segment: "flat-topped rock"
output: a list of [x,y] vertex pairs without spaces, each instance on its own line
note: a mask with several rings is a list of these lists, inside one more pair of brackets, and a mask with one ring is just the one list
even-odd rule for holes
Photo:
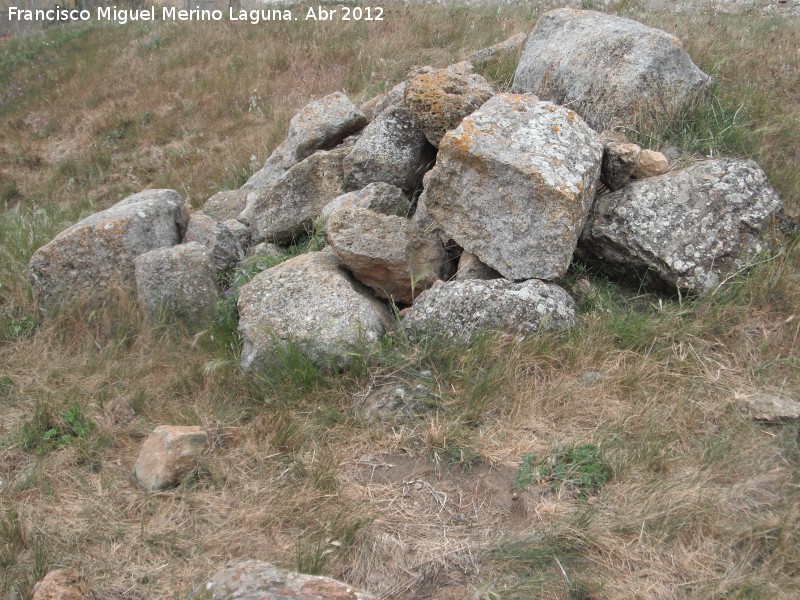
[[402,323],[404,329],[412,339],[420,339],[426,336],[442,337],[466,344],[479,334],[487,332],[502,332],[525,335],[531,335],[542,332],[569,328],[576,323],[576,305],[568,293],[558,286],[533,279],[520,283],[515,283],[502,279],[486,280],[470,279],[439,284],[420,295],[404,315]]

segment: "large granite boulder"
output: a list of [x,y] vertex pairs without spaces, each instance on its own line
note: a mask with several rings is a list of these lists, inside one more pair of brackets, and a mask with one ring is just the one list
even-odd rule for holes
[[359,281],[373,289],[379,297],[385,298],[400,304],[411,304],[416,296],[439,280],[444,274],[447,258],[443,245],[435,234],[426,232],[405,217],[380,214],[364,208],[355,207],[336,211],[326,223],[326,239],[339,263],[349,270]]
[[465,116],[471,114],[495,94],[494,87],[481,76],[473,73],[471,64],[464,62],[441,69],[426,67],[413,71],[409,76],[405,90],[405,105],[412,115],[430,143],[438,148],[445,133],[455,128]]
[[314,220],[328,203],[345,192],[342,165],[342,161],[350,149],[346,148],[338,148],[331,151],[318,151],[289,169],[270,187],[260,190],[254,190],[248,197],[247,208],[239,215],[239,220],[251,227],[251,241],[255,243],[263,241],[280,244],[291,242],[295,237],[305,234],[311,229]]
[[368,185],[363,189],[345,194],[334,199],[324,207],[320,214],[320,218],[327,219],[338,210],[353,207],[362,207],[383,214],[401,216],[407,216],[411,209],[411,204],[408,198],[401,189],[395,186],[381,182],[376,182]]
[[326,368],[343,368],[351,361],[355,352],[367,350],[377,345],[385,332],[392,327],[391,315],[386,307],[370,296],[369,292],[339,266],[334,256],[327,250],[304,254],[260,273],[241,288],[238,303],[240,316],[239,326],[243,339],[241,363],[244,370],[256,371],[271,360],[276,352],[286,348],[289,343],[293,344],[311,360]]
[[135,273],[137,297],[140,307],[148,321],[157,322],[163,319],[170,320],[181,320],[193,326],[200,326],[209,322],[213,316],[218,296],[215,278],[216,269],[209,251],[196,241],[171,247],[156,249],[141,255],[135,259]]
[[327,577],[307,575],[280,569],[268,563],[253,560],[234,564],[214,575],[189,597],[193,600],[372,600],[374,596],[357,590],[347,584]]
[[435,166],[427,176],[420,202],[427,214],[450,238],[508,279],[557,279],[565,273],[592,202],[601,164],[603,148],[596,133],[573,111],[527,95],[502,94],[495,96],[443,138]]
[[139,486],[147,491],[158,491],[177,485],[195,469],[207,447],[207,432],[199,426],[169,426],[163,425],[155,428],[142,444],[134,468],[134,475]]
[[179,243],[185,230],[188,215],[183,198],[174,190],[148,190],[128,197],[106,210],[93,214],[60,233],[50,242],[34,253],[29,264],[29,274],[35,299],[39,307],[46,310],[57,308],[65,302],[80,297],[94,304],[105,300],[110,287],[115,285],[134,290],[134,258],[153,249],[172,246]]
[[513,91],[533,93],[545,100],[570,106],[598,131],[616,126],[633,126],[643,119],[650,119],[679,111],[707,85],[710,78],[694,64],[676,37],[632,20],[592,11],[568,9],[546,12],[538,21],[526,44],[514,77]]
[[782,209],[782,201],[768,183],[765,175],[754,161],[727,158],[701,162],[686,169],[643,180],[633,181],[619,191],[598,197],[581,238],[581,246],[603,260],[607,268],[620,274],[636,271],[651,283],[700,294],[711,291],[732,275],[743,270],[766,246],[762,239],[766,228]]
[[366,127],[350,153],[343,162],[345,180],[348,191],[360,189],[373,182],[385,182],[401,188],[407,193],[411,192],[416,188],[425,172],[434,158],[435,150],[428,142],[410,112],[402,107],[388,107]]
[[497,331],[525,335],[568,328],[576,324],[576,305],[568,293],[558,286],[533,279],[520,283],[516,283],[501,279],[487,280],[469,279],[458,281],[452,281],[435,286],[419,296],[405,314],[402,323],[409,337],[416,340],[429,335],[467,343],[480,333]]

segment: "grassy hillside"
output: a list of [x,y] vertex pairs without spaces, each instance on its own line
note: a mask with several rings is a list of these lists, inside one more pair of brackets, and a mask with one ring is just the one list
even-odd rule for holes
[[[581,302],[581,325],[571,332],[528,340],[488,336],[469,348],[410,344],[398,335],[388,338],[377,356],[365,357],[345,374],[330,376],[291,354],[272,372],[250,379],[237,370],[238,339],[230,308],[222,304],[215,327],[197,334],[145,325],[129,297],[114,298],[100,311],[70,310],[43,322],[32,306],[26,268],[31,253],[68,225],[143,188],[174,187],[197,207],[218,190],[239,187],[283,138],[291,115],[309,100],[339,89],[363,101],[399,82],[413,65],[444,66],[535,24],[535,11],[420,7],[388,9],[384,24],[160,24],[54,29],[0,43],[0,597],[23,598],[49,569],[73,565],[89,577],[101,598],[180,598],[228,561],[253,557],[305,572],[328,574],[392,598],[794,598],[800,596],[800,456],[797,423],[760,424],[744,416],[736,396],[763,393],[799,397],[800,251],[790,239],[751,272],[706,299],[665,298],[631,290],[577,265],[568,282],[587,276],[594,288]],[[716,76],[715,97],[677,120],[630,133],[650,148],[676,147],[686,155],[733,155],[757,158],[788,206],[800,209],[800,29],[797,22],[748,16],[628,14],[678,35],[700,67]],[[129,478],[140,441],[158,424],[201,424],[218,432],[213,449],[191,481],[168,493],[144,494]],[[403,425],[365,423],[357,407],[371,388],[403,381],[423,386],[431,409],[416,421]],[[515,64],[509,60],[486,67],[486,75],[506,86]]]

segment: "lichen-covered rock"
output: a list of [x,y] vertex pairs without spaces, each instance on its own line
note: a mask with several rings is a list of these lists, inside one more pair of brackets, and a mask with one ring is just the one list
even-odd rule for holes
[[496,279],[502,277],[499,273],[490,267],[481,262],[476,255],[465,251],[460,256],[456,275],[456,279],[460,280],[469,279],[479,279],[483,280]]
[[324,207],[320,214],[321,219],[327,219],[335,212],[342,209],[353,207],[365,208],[381,214],[401,216],[406,216],[410,213],[411,204],[408,198],[401,189],[395,186],[381,182],[376,182],[368,185],[363,189],[345,194],[334,199]]
[[635,126],[640,119],[651,119],[680,110],[704,88],[709,79],[692,61],[677,38],[661,30],[648,27],[635,21],[599,12],[570,9],[561,9],[545,13],[538,21],[526,44],[514,77],[513,91],[534,93],[544,100],[569,106],[583,116],[589,125],[598,130],[615,126]]
[[362,413],[366,421],[371,422],[383,420],[390,421],[406,421],[417,417],[427,409],[434,405],[432,394],[423,384],[413,384],[402,382],[381,385],[371,389],[365,398],[361,408]]
[[224,271],[239,262],[245,255],[249,234],[248,227],[235,219],[230,219],[223,221],[217,221],[200,211],[196,211],[191,216],[184,239],[184,243],[196,242],[204,246],[210,253],[216,269],[220,271]]
[[89,600],[95,597],[93,593],[79,572],[71,568],[52,570],[34,586],[32,600]]
[[239,220],[251,227],[252,242],[264,241],[280,244],[291,242],[293,238],[307,233],[311,228],[314,220],[328,203],[345,192],[342,167],[342,160],[349,151],[349,147],[328,151],[319,151],[293,166],[271,186],[263,190],[256,190],[249,195],[247,208],[239,215]]
[[134,468],[134,475],[139,486],[148,491],[158,491],[177,485],[196,468],[207,446],[207,433],[199,426],[169,426],[163,425],[155,428],[142,444]]
[[268,563],[257,561],[244,561],[230,566],[212,577],[192,594],[191,600],[372,600],[374,596],[357,590],[342,582],[326,577],[307,575],[280,569]]
[[217,221],[223,221],[236,218],[245,209],[248,193],[248,189],[243,189],[220,191],[207,200],[203,206],[203,213]]
[[170,320],[181,320],[190,325],[199,326],[209,321],[213,316],[218,295],[215,279],[216,270],[210,254],[206,248],[196,241],[171,247],[156,249],[141,255],[135,259],[135,270],[136,288],[139,305],[148,321],[157,322],[163,319]]
[[334,212],[326,224],[326,239],[339,263],[349,270],[359,281],[373,289],[379,297],[385,298],[400,304],[411,304],[416,296],[427,289],[442,277],[447,259],[444,248],[436,236],[426,232],[404,217],[380,214],[364,208],[354,207]]
[[500,94],[495,96],[443,138],[435,166],[428,175],[420,201],[429,216],[450,238],[508,279],[556,279],[565,274],[592,201],[601,166],[602,148],[597,135],[575,112],[528,95]]
[[149,190],[126,198],[108,209],[91,215],[60,233],[50,242],[34,253],[29,264],[29,274],[35,299],[40,309],[51,310],[79,297],[93,304],[100,303],[105,299],[110,286],[119,285],[132,291],[134,286],[134,258],[155,248],[166,247],[179,243],[186,227],[187,215],[183,198],[174,190]]
[[443,69],[436,69],[426,67],[413,71],[408,77],[405,92],[405,104],[430,143],[438,148],[441,140],[445,133],[455,128],[465,116],[471,114],[496,93],[494,87],[482,77],[471,72],[472,66],[468,63],[459,63]]
[[256,371],[274,358],[276,352],[284,350],[291,342],[311,360],[324,367],[343,368],[351,361],[355,353],[373,348],[392,325],[388,309],[369,295],[368,291],[341,268],[332,254],[327,250],[304,254],[260,273],[240,289],[238,304],[240,316],[239,325],[243,340],[241,363],[244,370]]
[[342,92],[335,92],[308,104],[291,119],[286,140],[278,147],[270,158],[270,162],[278,161],[279,166],[287,170],[320,149],[331,149],[347,136],[363,128],[368,123],[365,116]]
[[405,314],[402,323],[404,329],[413,340],[428,336],[443,337],[468,344],[479,333],[499,331],[530,336],[539,332],[567,329],[576,323],[576,308],[574,300],[559,286],[532,279],[518,284],[503,279],[485,280],[471,279],[444,283],[433,287],[419,296]]
[[779,216],[782,206],[781,200],[768,184],[765,175],[754,161],[733,159],[718,159],[698,163],[686,169],[643,180],[633,181],[619,191],[598,197],[581,238],[581,246],[603,260],[606,267],[621,274],[635,270],[649,282],[700,294],[711,291],[727,278],[745,268],[755,256],[765,248],[762,236],[772,219]]
[[412,192],[421,180],[424,173],[433,160],[435,152],[409,111],[401,107],[389,107],[365,128],[352,150],[344,160],[343,164],[346,186],[349,191],[360,189],[373,182],[385,182],[401,188],[407,193]]

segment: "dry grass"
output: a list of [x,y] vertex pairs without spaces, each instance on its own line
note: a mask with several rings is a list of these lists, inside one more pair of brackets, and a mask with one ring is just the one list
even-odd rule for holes
[[[799,593],[800,546],[797,424],[755,424],[741,412],[735,395],[762,391],[798,397],[799,255],[796,244],[706,300],[666,299],[629,291],[590,272],[597,293],[583,300],[581,327],[568,334],[525,341],[490,337],[468,348],[410,345],[398,338],[348,373],[333,377],[291,360],[282,372],[257,380],[243,377],[236,368],[235,341],[223,325],[202,335],[145,325],[124,294],[91,314],[77,307],[42,325],[32,310],[24,269],[32,251],[69,223],[144,187],[174,187],[198,205],[220,188],[236,187],[284,136],[289,117],[310,98],[341,89],[362,100],[396,83],[414,63],[443,65],[516,32],[530,30],[534,19],[528,12],[426,8],[391,10],[384,27],[321,25],[150,27],[66,29],[2,43],[0,55],[0,191],[4,205],[0,229],[0,596],[24,599],[35,581],[51,568],[68,564],[86,573],[102,598],[179,598],[229,561],[253,558],[345,579],[385,598],[795,598]],[[677,33],[702,67],[715,73],[725,119],[739,111],[727,136],[713,120],[675,135],[675,128],[639,132],[654,145],[681,143],[685,150],[725,146],[758,158],[789,205],[800,208],[798,143],[800,62],[796,23],[725,16],[639,15],[642,19]],[[213,448],[193,478],[174,491],[145,495],[131,483],[130,474],[142,436],[161,423],[203,425],[215,432]],[[521,491],[512,485],[526,452],[546,458],[554,448],[593,443],[613,475],[600,492],[582,501],[574,490],[536,483]],[[432,411],[406,424],[366,424],[357,409],[368,387],[400,380],[422,383],[430,393]],[[60,445],[45,434],[52,429],[70,437]],[[491,73],[503,81],[510,66],[500,64]]]

